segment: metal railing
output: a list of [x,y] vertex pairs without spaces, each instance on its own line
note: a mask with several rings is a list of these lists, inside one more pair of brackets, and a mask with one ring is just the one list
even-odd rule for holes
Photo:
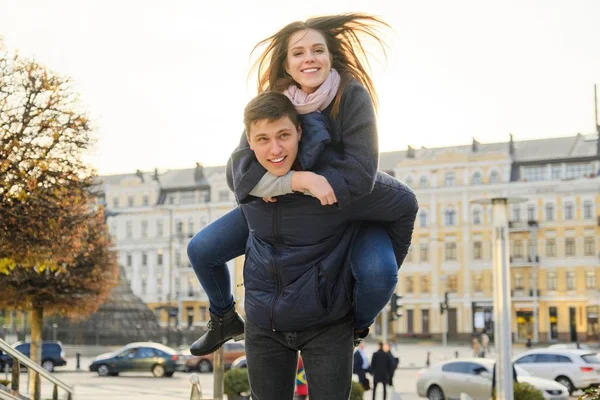
[[[1,396],[7,393],[0,391],[0,398],[13,399],[21,399],[18,397],[14,397],[14,395],[19,395],[20,367],[23,366],[38,373],[38,377],[42,377],[54,384],[52,400],[58,400],[58,389],[59,387],[67,393],[67,400],[73,400],[74,393],[74,389],[56,378],[49,373],[39,365],[35,363],[28,357],[16,350],[3,340],[0,338],[0,349],[13,358],[12,373],[10,388],[13,392],[12,397],[3,397]],[[7,364],[4,368],[8,368]]]

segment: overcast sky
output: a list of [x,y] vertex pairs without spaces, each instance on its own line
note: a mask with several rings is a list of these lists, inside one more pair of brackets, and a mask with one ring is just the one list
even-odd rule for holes
[[254,85],[247,82],[252,46],[288,23],[315,15],[354,11],[369,12],[383,17],[395,30],[385,37],[391,47],[387,58],[373,64],[375,84],[380,96],[379,126],[381,151],[404,150],[407,145],[430,147],[470,143],[473,136],[482,142],[505,141],[512,132],[517,140],[594,132],[593,83],[600,84],[600,0],[411,0],[329,0],[293,2],[278,0],[235,1],[63,0],[0,0],[0,34],[10,49],[37,60],[61,74],[73,77],[83,105],[93,119],[97,144],[87,158],[103,174],[149,170],[193,167],[195,162],[211,165],[223,165],[241,136],[243,106],[256,93]]

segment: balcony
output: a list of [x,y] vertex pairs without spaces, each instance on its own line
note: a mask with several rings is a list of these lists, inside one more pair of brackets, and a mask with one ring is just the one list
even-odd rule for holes
[[535,228],[539,227],[538,221],[536,220],[530,220],[526,221],[509,221],[509,232],[528,232]]
[[539,266],[540,262],[540,258],[538,255],[534,256],[526,256],[528,257],[521,256],[517,256],[511,255],[509,258],[511,267],[528,267]]

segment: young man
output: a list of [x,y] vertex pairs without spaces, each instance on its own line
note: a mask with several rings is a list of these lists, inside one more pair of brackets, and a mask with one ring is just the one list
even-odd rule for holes
[[[377,192],[355,202],[352,207],[341,209],[335,206],[324,206],[314,197],[296,193],[280,196],[273,204],[255,196],[239,205],[246,218],[250,233],[247,245],[244,273],[246,324],[246,351],[253,398],[264,400],[292,399],[298,351],[302,352],[309,388],[309,397],[315,399],[348,399],[351,385],[353,340],[352,307],[352,288],[354,283],[349,263],[353,247],[357,245],[355,237],[361,223],[351,221],[365,219],[366,210],[375,207],[383,213],[394,213],[410,204],[416,204],[413,193],[404,186],[383,173],[379,178],[382,186]],[[302,133],[295,108],[286,96],[273,92],[265,92],[253,99],[245,109],[244,118],[248,142],[258,161],[266,170],[277,176],[284,176],[295,164]],[[387,234],[380,229],[373,229],[373,235],[382,234],[389,241]],[[371,229],[368,223],[362,223],[361,232]],[[298,171],[311,177],[312,172]]]

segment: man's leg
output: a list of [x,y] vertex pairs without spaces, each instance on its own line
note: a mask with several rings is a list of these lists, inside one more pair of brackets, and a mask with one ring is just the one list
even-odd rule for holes
[[247,322],[245,339],[246,354],[252,400],[290,400],[294,398],[295,379],[298,360],[298,351],[288,346],[285,339],[284,333],[263,329]]
[[298,332],[298,341],[302,354],[308,384],[309,400],[347,400],[350,394],[352,378],[353,348],[353,338],[352,317],[345,317],[344,319],[320,329]]

